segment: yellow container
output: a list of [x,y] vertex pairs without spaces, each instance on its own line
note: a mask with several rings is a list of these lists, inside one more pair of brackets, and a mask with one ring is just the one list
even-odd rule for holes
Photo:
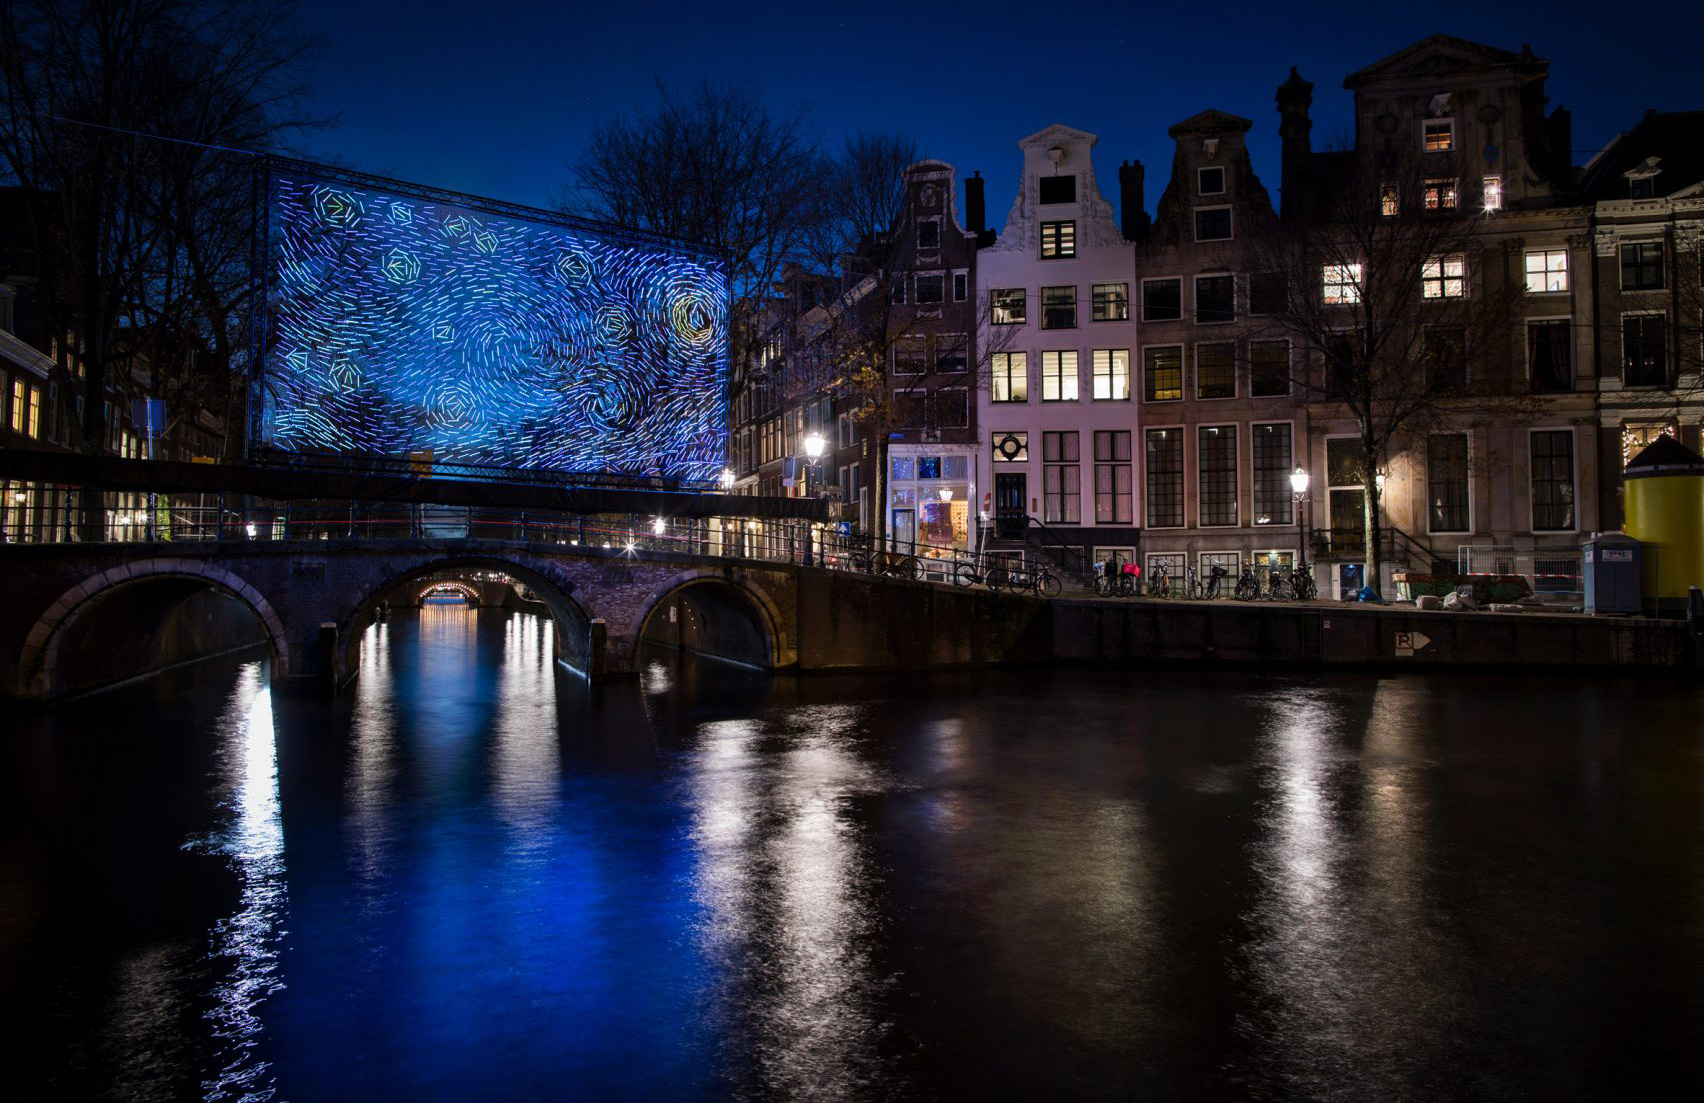
[[1643,596],[1660,607],[1686,600],[1689,586],[1704,586],[1704,458],[1673,439],[1663,435],[1627,464],[1624,477],[1625,532],[1645,545]]

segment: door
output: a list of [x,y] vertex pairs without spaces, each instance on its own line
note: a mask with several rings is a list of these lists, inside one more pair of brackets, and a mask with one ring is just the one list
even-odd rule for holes
[[1020,538],[1027,527],[1027,490],[1026,473],[995,473],[994,497],[996,532],[1001,538]]
[[916,534],[914,508],[893,509],[891,536],[894,547],[909,551],[914,545]]

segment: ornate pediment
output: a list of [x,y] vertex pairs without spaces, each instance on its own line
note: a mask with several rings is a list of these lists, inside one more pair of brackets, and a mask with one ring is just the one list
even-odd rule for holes
[[1440,79],[1475,71],[1523,65],[1546,67],[1548,62],[1536,57],[1527,49],[1517,53],[1445,35],[1433,35],[1352,74],[1345,79],[1344,88],[1354,89],[1364,85],[1411,79]]
[[1092,147],[1099,141],[1096,135],[1056,123],[1034,134],[1019,140],[1020,148],[1044,147],[1069,141],[1084,143]]
[[1168,135],[1173,138],[1218,134],[1226,132],[1247,133],[1253,126],[1253,120],[1213,109],[1209,109],[1169,127]]

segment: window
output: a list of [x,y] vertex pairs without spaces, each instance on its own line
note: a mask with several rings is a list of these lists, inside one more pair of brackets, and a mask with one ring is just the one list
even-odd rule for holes
[[1563,249],[1529,251],[1525,253],[1525,291],[1530,294],[1565,292],[1569,290],[1567,251]]
[[937,455],[920,455],[917,459],[917,479],[922,480],[938,480],[941,476],[941,457]]
[[1282,340],[1251,341],[1249,346],[1251,393],[1254,397],[1270,397],[1288,395],[1290,387],[1289,344]]
[[1531,433],[1532,527],[1534,531],[1571,530],[1575,528],[1573,455],[1573,431],[1569,429],[1536,430]]
[[1380,212],[1382,217],[1396,217],[1400,211],[1400,198],[1398,186],[1390,182],[1380,185]]
[[1289,477],[1294,468],[1291,425],[1287,423],[1256,424],[1251,427],[1252,445],[1254,524],[1292,525],[1294,500]]
[[1195,240],[1199,242],[1226,240],[1232,239],[1232,212],[1229,206],[1195,209]]
[[1236,435],[1235,426],[1203,426],[1198,429],[1198,487],[1201,526],[1224,526],[1237,524],[1237,478]]
[[1076,288],[1072,286],[1058,286],[1056,287],[1042,287],[1041,292],[1042,308],[1041,329],[1076,328]]
[[14,377],[13,382],[11,402],[11,419],[10,423],[12,431],[21,434],[26,433],[27,403],[28,383],[21,377]]
[[1228,342],[1200,344],[1196,346],[1198,397],[1202,399],[1234,398],[1236,394],[1235,373],[1235,344]]
[[1666,358],[1666,314],[1623,314],[1623,383],[1628,386],[1666,386],[1668,373]]
[[1482,181],[1482,193],[1484,209],[1488,211],[1497,211],[1502,209],[1503,199],[1502,179],[1500,175],[1486,175]]
[[1429,531],[1435,533],[1470,532],[1468,485],[1468,438],[1466,434],[1430,434],[1427,446],[1427,462]]
[[1027,432],[1005,432],[993,434],[993,463],[1028,463],[1027,447]]
[[944,275],[940,273],[920,273],[916,275],[915,302],[920,306],[940,305],[944,298]]
[[1041,257],[1051,259],[1075,257],[1076,253],[1075,248],[1075,222],[1067,220],[1043,222],[1040,225]]
[[941,224],[939,218],[928,218],[917,221],[917,238],[916,243],[919,250],[933,251],[940,249],[941,239]]
[[926,427],[927,401],[927,391],[903,391],[895,394],[893,403],[895,427],[899,429],[920,429]]
[[1453,119],[1427,119],[1422,121],[1422,147],[1424,152],[1448,152],[1454,150],[1454,140]]
[[1528,363],[1532,390],[1537,391],[1566,391],[1572,389],[1571,346],[1571,320],[1545,320],[1528,323],[1527,332]]
[[1125,349],[1110,350],[1093,350],[1091,354],[1092,380],[1092,397],[1096,400],[1124,401],[1129,399],[1129,353]]
[[1198,191],[1202,196],[1223,194],[1225,190],[1225,171],[1223,167],[1210,167],[1198,169]]
[[1091,316],[1093,321],[1126,321],[1129,316],[1129,296],[1127,283],[1104,283],[1092,285],[1092,312]]
[[1042,398],[1043,402],[1074,401],[1078,400],[1078,356],[1075,350],[1060,351],[1042,351],[1041,356],[1042,384]]
[[1360,331],[1344,331],[1327,335],[1322,347],[1324,359],[1326,389],[1332,396],[1341,396],[1349,393],[1359,374],[1359,351]]
[[1183,526],[1184,496],[1184,477],[1183,430],[1178,428],[1147,430],[1145,440],[1147,526],[1155,528]]
[[890,302],[894,305],[904,305],[907,301],[907,289],[908,275],[904,273],[896,273],[893,278],[890,288]]
[[1142,320],[1147,321],[1181,320],[1181,278],[1164,279],[1144,280],[1142,284],[1143,303]]
[[1322,266],[1322,291],[1324,303],[1328,305],[1341,304],[1354,304],[1360,302],[1361,265],[1357,263],[1344,264],[1327,264]]
[[1427,326],[1422,333],[1421,349],[1427,389],[1435,392],[1464,390],[1467,384],[1465,333],[1460,327],[1446,326]]
[[1676,440],[1680,438],[1678,421],[1670,419],[1657,422],[1624,422],[1621,431],[1621,463],[1623,467],[1632,462],[1644,448],[1655,442],[1660,436],[1668,436]]
[[1421,283],[1422,297],[1426,299],[1459,298],[1465,296],[1465,262],[1462,253],[1430,257],[1423,263]]
[[1146,401],[1165,401],[1182,400],[1182,346],[1165,346],[1146,349],[1144,355],[1144,396]]
[[1664,287],[1663,257],[1663,246],[1661,242],[1642,242],[1621,245],[1620,250],[1621,286],[1623,290],[1645,290],[1660,289]]
[[1013,289],[995,289],[990,292],[991,323],[995,325],[1011,325],[1022,324],[1027,321],[1027,301],[1026,290],[1022,288]]
[[1131,433],[1123,430],[1094,432],[1095,482],[1095,520],[1097,524],[1130,524],[1133,516],[1132,506]]
[[1249,279],[1249,293],[1248,312],[1252,315],[1268,315],[1282,313],[1288,309],[1288,292],[1286,275],[1280,271],[1253,273]]
[[926,347],[921,341],[897,343],[893,349],[894,367],[894,375],[922,375],[926,369]]
[[1075,431],[1043,432],[1043,473],[1044,509],[1043,522],[1048,523],[1080,523],[1080,477],[1078,435]]
[[1046,205],[1068,203],[1074,202],[1076,198],[1076,175],[1039,176],[1039,203]]
[[1027,354],[1022,352],[1012,353],[993,353],[991,359],[991,401],[996,403],[1015,402],[1027,402]]
[[935,392],[936,418],[936,425],[941,428],[966,428],[969,422],[968,409],[968,393],[964,388],[941,388]]
[[968,273],[963,270],[952,272],[953,302],[965,302],[968,295]]
[[968,362],[964,340],[962,335],[951,336],[950,341],[947,335],[937,338],[936,361],[936,371],[944,373],[961,373],[968,370]]
[[1456,210],[1458,203],[1457,181],[1449,178],[1430,178],[1424,181],[1423,195],[1424,209],[1429,212],[1449,211]]
[[1227,275],[1199,276],[1195,278],[1196,322],[1203,324],[1219,323],[1233,321],[1235,317],[1234,277]]

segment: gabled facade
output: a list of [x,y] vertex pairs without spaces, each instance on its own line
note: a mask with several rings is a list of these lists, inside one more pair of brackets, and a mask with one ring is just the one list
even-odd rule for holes
[[983,383],[977,394],[984,447],[978,461],[979,509],[990,516],[983,545],[995,549],[1049,546],[1074,549],[1062,554],[1069,569],[1099,554],[1134,555],[1139,535],[1135,474],[1138,407],[1131,384],[1140,343],[1131,305],[1134,285],[1133,251],[1099,185],[1092,159],[1096,136],[1057,124],[1021,140],[1022,167],[1017,196],[998,239],[978,255],[978,283],[986,308],[982,311]]

